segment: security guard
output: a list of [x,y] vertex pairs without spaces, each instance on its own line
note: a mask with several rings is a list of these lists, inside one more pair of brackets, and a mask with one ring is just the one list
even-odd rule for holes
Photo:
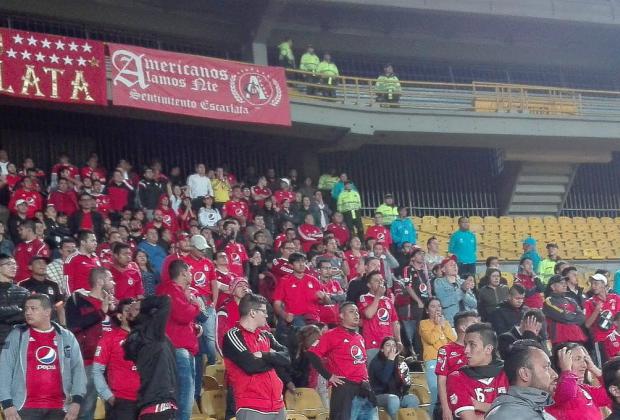
[[286,40],[278,45],[279,54],[279,58],[278,58],[280,66],[287,68],[295,68],[295,59],[292,48],[294,43],[290,37]]
[[377,79],[375,87],[377,94],[377,102],[388,103],[398,103],[401,95],[401,85],[398,78],[394,73],[392,64],[386,64],[384,68],[384,74],[379,76]]
[[[304,80],[308,83],[318,83],[318,78],[316,74],[320,61],[319,57],[316,54],[312,45],[308,45],[306,52],[302,55],[299,68],[303,71],[309,73],[304,75]],[[307,95],[315,95],[316,90],[316,86],[307,85],[306,90]]]
[[339,73],[337,66],[331,60],[331,56],[329,53],[325,53],[323,57],[323,61],[320,62],[317,68],[317,72],[321,79],[321,83],[328,87],[323,88],[323,96],[335,98],[336,94],[335,85],[337,84]]

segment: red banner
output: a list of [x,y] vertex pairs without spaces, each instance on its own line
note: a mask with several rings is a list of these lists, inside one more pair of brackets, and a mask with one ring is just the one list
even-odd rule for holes
[[216,119],[291,126],[290,111],[285,75],[283,69],[149,49],[125,45],[108,44],[112,67],[112,88],[113,104],[118,105]]
[[107,105],[104,44],[95,41],[38,33],[0,28],[0,94],[24,98],[69,103]]

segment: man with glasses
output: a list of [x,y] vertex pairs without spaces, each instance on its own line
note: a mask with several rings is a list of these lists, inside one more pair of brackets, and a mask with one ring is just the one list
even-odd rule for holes
[[280,250],[281,256],[273,260],[271,272],[278,282],[284,276],[292,274],[293,272],[292,266],[289,264],[288,259],[296,250],[295,245],[292,241],[286,241],[280,246]]
[[4,254],[0,254],[0,352],[4,346],[5,340],[14,325],[24,323],[23,305],[30,292],[26,289],[12,283],[14,279],[17,271],[17,265],[16,261],[12,256]]
[[267,300],[260,295],[248,294],[239,302],[239,309],[240,319],[237,325],[226,333],[223,343],[223,355],[229,382],[234,390],[234,397],[236,409],[236,419],[241,420],[285,420],[286,414],[282,394],[283,384],[276,372],[276,367],[284,367],[290,364],[289,356],[285,347],[278,343],[271,333],[264,329],[267,325]]

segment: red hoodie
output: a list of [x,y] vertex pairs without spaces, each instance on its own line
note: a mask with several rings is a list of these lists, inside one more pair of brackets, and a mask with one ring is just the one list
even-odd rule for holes
[[79,209],[78,204],[77,197],[75,192],[71,190],[64,192],[58,190],[51,193],[48,199],[48,204],[53,204],[57,212],[62,212],[70,216],[72,215]]
[[118,184],[111,182],[108,186],[107,191],[110,201],[110,211],[115,212],[121,212],[127,207],[129,203],[129,199],[134,189],[127,181],[123,181],[122,183]]
[[157,291],[157,295],[168,295],[171,299],[171,312],[166,327],[166,332],[173,345],[177,349],[186,349],[193,355],[198,354],[198,340],[195,331],[194,321],[200,312],[200,308],[198,302],[188,299],[185,290],[179,285],[171,281],[165,284],[161,284]]

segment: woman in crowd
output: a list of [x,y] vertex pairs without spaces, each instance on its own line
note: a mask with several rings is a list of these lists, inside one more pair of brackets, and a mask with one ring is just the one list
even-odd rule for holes
[[419,406],[419,401],[416,396],[408,393],[411,382],[409,375],[409,368],[403,357],[399,355],[395,338],[388,336],[382,340],[379,354],[371,362],[369,366],[369,378],[371,386],[377,398],[377,405],[386,409],[392,420],[397,420],[398,416],[398,410],[401,408],[415,408]]
[[159,282],[159,275],[155,272],[148,259],[148,255],[142,250],[138,250],[135,255],[135,259],[134,259],[140,270],[142,278],[145,296],[151,296],[155,294],[155,290]]
[[480,288],[478,296],[479,303],[478,310],[482,320],[485,322],[489,319],[489,317],[499,304],[506,300],[509,292],[509,288],[501,283],[501,273],[498,269],[490,268],[486,271],[485,276],[488,280],[488,284]]

